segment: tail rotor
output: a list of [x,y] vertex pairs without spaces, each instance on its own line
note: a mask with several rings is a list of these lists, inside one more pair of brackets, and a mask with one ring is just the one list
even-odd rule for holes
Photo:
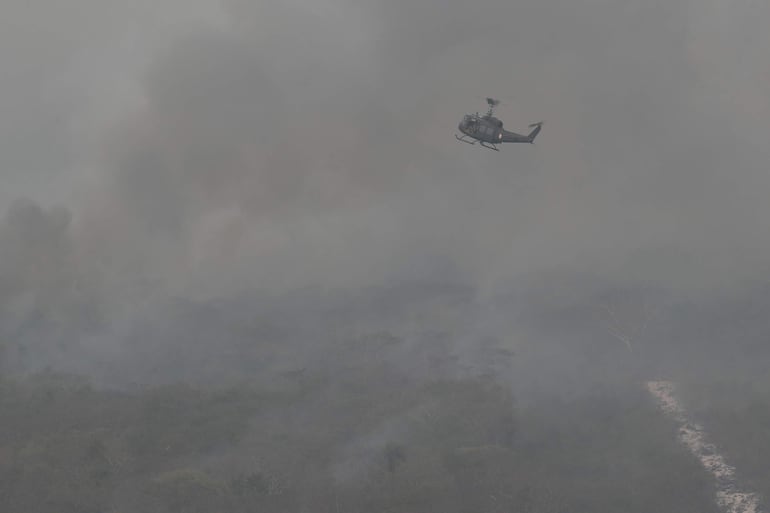
[[527,137],[530,144],[534,142],[535,137],[538,135],[541,130],[544,123],[543,121],[539,121],[541,122],[534,123],[529,125],[529,127],[533,129]]

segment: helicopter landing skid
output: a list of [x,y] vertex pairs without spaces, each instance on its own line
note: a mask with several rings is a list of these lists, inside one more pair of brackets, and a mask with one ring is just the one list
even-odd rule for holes
[[487,144],[481,140],[480,145],[486,148],[491,149],[495,151],[499,151],[499,150],[496,146]]
[[465,139],[466,135],[461,136],[463,137],[458,137],[455,133],[455,138],[460,141],[471,145],[475,145],[475,141],[469,141]]

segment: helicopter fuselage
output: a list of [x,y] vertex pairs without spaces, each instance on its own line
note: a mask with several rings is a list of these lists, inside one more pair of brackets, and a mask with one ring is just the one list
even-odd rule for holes
[[[484,116],[477,114],[466,114],[458,126],[459,131],[463,134],[462,137],[454,136],[461,141],[473,145],[478,141],[483,147],[499,151],[496,145],[503,143],[533,143],[535,138],[541,130],[542,122],[534,123],[529,126],[534,129],[529,133],[525,135],[505,130],[502,121],[493,115],[494,108],[499,102],[492,98],[486,98],[490,108]],[[464,139],[467,135],[471,140]]]
[[[484,147],[497,150],[497,144],[508,143],[528,143],[532,144],[535,138],[541,130],[542,122],[536,123],[529,125],[533,129],[530,133],[525,135],[505,130],[502,121],[488,114],[484,116],[474,115],[467,114],[463,119],[458,126],[459,131],[464,135],[462,137],[454,136],[459,140],[473,145],[477,141]],[[465,139],[466,136],[471,138],[472,141]]]
[[464,134],[480,141],[492,144],[497,144],[502,142],[503,136],[502,122],[496,118],[492,117],[485,117],[466,115],[458,126],[459,131]]

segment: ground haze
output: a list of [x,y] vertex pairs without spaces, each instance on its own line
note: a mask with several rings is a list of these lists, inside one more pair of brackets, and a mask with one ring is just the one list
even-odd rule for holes
[[[735,471],[735,482],[756,492],[761,510],[770,476],[762,463],[770,447],[768,359],[770,240],[766,234],[770,91],[763,64],[770,8],[756,2],[719,3],[572,0],[386,1],[247,2],[240,0],[133,2],[81,0],[46,6],[11,0],[0,7],[0,59],[5,83],[0,95],[0,425],[0,503],[9,511],[330,511],[568,512],[578,511],[718,511],[719,484],[677,438],[678,423],[662,414],[644,384],[655,380],[676,383],[677,398]],[[502,100],[495,112],[513,132],[545,119],[536,145],[513,145],[494,152],[457,143],[452,134],[463,114],[485,109],[487,95]]]

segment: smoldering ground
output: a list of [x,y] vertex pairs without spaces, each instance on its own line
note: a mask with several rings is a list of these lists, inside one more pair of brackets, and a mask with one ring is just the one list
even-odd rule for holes
[[[768,129],[766,81],[758,81],[755,49],[767,35],[746,20],[760,19],[766,8],[748,2],[726,12],[684,1],[619,4],[592,1],[486,2],[292,2],[257,4],[234,1],[185,8],[171,1],[127,13],[110,4],[78,3],[63,17],[19,5],[6,5],[7,17],[39,30],[5,31],[4,68],[15,77],[13,92],[0,101],[13,107],[1,122],[8,146],[3,162],[8,190],[41,203],[10,206],[4,222],[2,303],[8,344],[36,340],[18,360],[36,366],[65,361],[82,370],[127,358],[138,346],[124,343],[165,316],[168,298],[207,302],[314,287],[333,292],[422,281],[468,285],[487,298],[534,283],[541,276],[590,276],[588,285],[581,279],[557,280],[556,304],[573,295],[593,302],[594,289],[654,287],[700,299],[717,297],[762,279],[767,268],[765,147],[761,142]],[[462,113],[482,108],[487,94],[504,99],[498,113],[513,131],[544,118],[547,124],[535,147],[510,146],[495,154],[456,144],[450,134]],[[166,340],[195,339],[184,315],[169,324],[174,335],[147,335],[139,361],[164,349]],[[219,345],[200,335],[198,359],[181,374],[192,377]],[[294,322],[313,308],[283,314]],[[65,203],[68,214],[48,206]]]

